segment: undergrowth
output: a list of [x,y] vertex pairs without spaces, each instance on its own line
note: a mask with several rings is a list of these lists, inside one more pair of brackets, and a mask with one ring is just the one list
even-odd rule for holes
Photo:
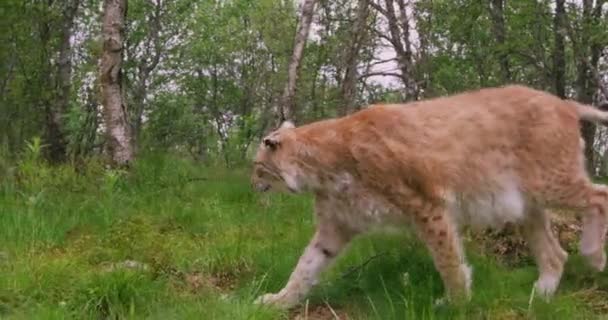
[[109,170],[94,159],[79,166],[49,167],[40,161],[35,150],[19,162],[11,165],[4,164],[0,186],[0,319],[284,319],[288,318],[331,319],[335,317],[354,319],[594,319],[608,312],[608,280],[604,274],[593,274],[575,253],[571,254],[562,283],[555,299],[548,303],[538,299],[530,300],[530,292],[537,274],[535,266],[528,260],[514,266],[501,263],[494,256],[485,254],[473,243],[467,243],[469,258],[474,269],[472,302],[462,307],[435,306],[433,302],[443,293],[442,284],[423,245],[407,232],[394,235],[370,235],[359,238],[324,276],[306,303],[292,311],[285,312],[252,304],[257,295],[278,290],[284,284],[313,231],[311,198],[306,196],[260,195],[252,193],[248,181],[249,169],[208,168],[176,157],[148,155],[139,160],[130,171]]

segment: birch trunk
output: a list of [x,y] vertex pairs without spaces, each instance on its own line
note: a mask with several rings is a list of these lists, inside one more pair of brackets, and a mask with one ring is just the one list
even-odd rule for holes
[[125,18],[127,10],[127,0],[104,0],[104,7],[102,31],[103,39],[103,51],[100,68],[100,77],[104,122],[106,133],[106,147],[114,165],[127,167],[134,158],[134,151],[126,107],[126,100],[123,96],[122,83],[122,73],[121,69],[124,45]]
[[286,120],[295,120],[295,97],[297,81],[299,71],[304,49],[309,33],[316,0],[304,0],[303,2],[301,15],[295,36],[293,52],[291,58],[288,68],[288,78],[280,101],[279,124]]

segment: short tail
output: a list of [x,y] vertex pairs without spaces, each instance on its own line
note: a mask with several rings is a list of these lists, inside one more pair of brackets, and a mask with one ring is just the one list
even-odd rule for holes
[[582,120],[586,120],[591,122],[600,123],[608,126],[608,101],[601,104],[596,108],[591,106],[579,103],[575,101],[570,100],[569,102],[575,107],[577,112],[579,116]]

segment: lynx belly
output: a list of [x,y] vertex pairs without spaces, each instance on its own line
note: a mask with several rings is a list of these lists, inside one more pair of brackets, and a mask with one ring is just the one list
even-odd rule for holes
[[461,225],[468,225],[474,228],[486,228],[501,229],[508,223],[519,223],[525,216],[526,203],[525,198],[518,184],[512,179],[503,179],[500,184],[495,184],[495,187],[475,194],[469,195],[450,192],[446,197],[449,209],[457,222]]

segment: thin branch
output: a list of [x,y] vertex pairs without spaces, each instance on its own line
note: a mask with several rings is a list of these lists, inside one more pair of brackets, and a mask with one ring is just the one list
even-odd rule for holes
[[369,5],[383,15],[383,16],[388,17],[388,12],[383,8],[379,5],[372,1],[369,1]]
[[402,78],[402,75],[398,73],[392,72],[387,72],[379,71],[377,72],[370,72],[359,76],[359,79],[363,79],[375,76],[390,76],[400,78]]
[[329,304],[326,300],[325,303],[334,317],[334,319],[339,320],[340,320],[340,318],[335,311]]
[[361,264],[357,266],[353,267],[352,266],[349,270],[342,274],[340,278],[345,278],[349,276],[357,271],[359,271],[366,267],[370,262],[380,257],[388,255],[388,252],[381,252],[369,258]]
[[372,62],[370,62],[369,66],[373,66],[377,65],[394,61],[398,61],[399,60],[395,57],[391,58],[376,61]]

